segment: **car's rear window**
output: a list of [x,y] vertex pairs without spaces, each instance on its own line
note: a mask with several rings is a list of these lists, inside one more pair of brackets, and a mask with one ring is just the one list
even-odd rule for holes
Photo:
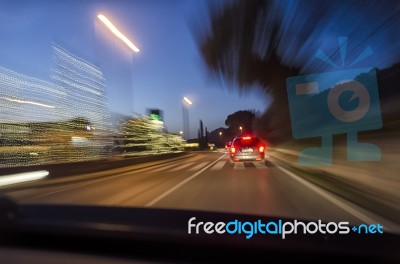
[[257,138],[240,138],[236,140],[235,140],[234,144],[238,146],[258,146],[256,145],[260,144],[260,140]]

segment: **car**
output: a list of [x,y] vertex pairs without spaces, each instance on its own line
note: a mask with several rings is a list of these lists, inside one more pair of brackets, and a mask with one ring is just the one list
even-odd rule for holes
[[266,145],[258,138],[252,135],[242,135],[244,136],[237,137],[233,140],[232,144],[229,150],[230,163],[232,166],[235,162],[252,161],[256,161],[265,162],[265,153]]

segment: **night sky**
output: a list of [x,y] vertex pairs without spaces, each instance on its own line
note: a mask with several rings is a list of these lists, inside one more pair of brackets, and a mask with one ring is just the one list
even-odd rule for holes
[[[190,27],[190,19],[200,14],[199,10],[205,7],[202,1],[190,1],[0,1],[0,31],[2,35],[0,45],[0,66],[28,76],[51,81],[52,50],[51,45],[55,43],[102,69],[106,80],[106,94],[110,111],[126,115],[146,113],[146,108],[158,108],[163,110],[167,129],[172,132],[182,131],[182,107],[181,98],[186,95],[193,103],[189,109],[191,136],[196,136],[200,118],[210,130],[223,126],[227,115],[239,110],[250,109],[264,111],[267,106],[267,100],[256,94],[228,93],[227,89],[209,77],[204,69]],[[98,12],[106,15],[141,51],[135,54],[111,34],[96,18]]]
[[[182,97],[187,96],[193,103],[189,109],[191,136],[196,136],[200,118],[210,130],[223,126],[227,115],[239,110],[253,109],[262,112],[268,107],[268,99],[257,92],[239,95],[224,87],[224,82],[218,82],[207,74],[196,45],[191,23],[203,20],[206,27],[208,17],[204,17],[206,2],[195,0],[183,0],[161,1],[152,0],[130,1],[22,1],[0,1],[0,66],[28,76],[51,81],[52,50],[51,45],[55,43],[102,69],[106,80],[106,94],[110,112],[128,115],[146,113],[146,108],[158,108],[164,111],[164,117],[168,131],[177,132],[182,129]],[[320,12],[321,6],[314,6],[298,1],[276,1],[276,19],[280,20],[282,37],[279,52],[285,63],[300,66],[305,73],[331,71],[336,69],[315,59],[315,52],[320,48],[329,56],[338,59],[337,38],[343,36],[348,37],[347,62],[354,60],[366,47],[372,47],[373,55],[357,66],[385,68],[400,60],[400,40],[399,5],[388,4],[376,6],[351,1],[338,7],[332,7],[325,3],[322,7],[327,9],[324,23],[316,24],[306,42],[299,42],[302,31],[302,21],[308,18],[311,12]],[[105,15],[142,51],[134,53],[112,35],[95,17],[99,12]]]

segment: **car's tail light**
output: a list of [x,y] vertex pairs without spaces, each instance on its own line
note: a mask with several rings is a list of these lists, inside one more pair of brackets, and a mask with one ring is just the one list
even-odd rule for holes
[[235,147],[231,147],[230,152],[231,150],[232,155],[233,154],[236,152],[236,148]]
[[249,136],[245,136],[241,139],[246,140],[250,140],[252,138]]
[[258,148],[259,152],[264,152],[265,148],[264,146],[259,146],[259,150]]

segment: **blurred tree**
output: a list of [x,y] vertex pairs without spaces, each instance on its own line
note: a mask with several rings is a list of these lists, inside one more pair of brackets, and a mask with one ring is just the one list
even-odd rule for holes
[[146,116],[141,116],[122,121],[122,133],[119,146],[122,149],[125,156],[146,155],[174,152],[183,150],[182,142],[183,144],[182,136],[165,133],[162,122],[158,121]]
[[212,143],[216,144],[216,146],[220,148],[224,148],[227,143],[235,138],[236,134],[234,134],[227,128],[220,127],[210,132],[209,131],[208,139],[208,143]]
[[[224,81],[224,86],[234,90],[238,87],[241,92],[258,87],[271,102],[267,111],[254,121],[255,133],[273,143],[277,143],[291,139],[291,127],[286,86],[286,79],[291,76],[318,72],[324,63],[315,59],[315,53],[321,42],[332,36],[346,35],[352,37],[353,53],[348,48],[349,61],[359,55],[358,48],[375,39],[380,39],[386,46],[392,50],[394,56],[399,53],[393,47],[400,45],[398,41],[387,37],[385,31],[395,34],[398,30],[398,2],[394,1],[363,1],[337,1],[331,0],[325,1],[311,0],[307,1],[238,0],[234,1],[211,2],[209,6],[209,23],[202,22],[195,30],[199,50],[207,69],[219,79]],[[329,52],[329,57],[338,55],[337,41]]]
[[255,121],[255,131],[259,136],[266,137],[270,140],[279,141],[288,139],[291,135],[289,115],[285,81],[288,76],[298,75],[299,69],[283,64],[278,54],[278,43],[280,37],[278,33],[278,21],[271,16],[270,8],[272,1],[254,0],[256,1],[239,1],[231,2],[219,8],[211,9],[211,26],[209,32],[200,35],[199,46],[205,64],[212,73],[223,76],[227,81],[237,83],[242,91],[255,84],[261,86],[266,96],[272,97],[271,104],[268,111]]
[[[230,115],[228,115],[226,120],[225,121],[225,125],[229,127],[227,128],[231,131],[230,132],[236,135],[240,135],[242,131],[245,132],[251,132],[253,131],[252,127],[252,123],[255,117],[255,111],[246,110],[244,111],[238,111]],[[242,128],[240,131],[240,127]]]

